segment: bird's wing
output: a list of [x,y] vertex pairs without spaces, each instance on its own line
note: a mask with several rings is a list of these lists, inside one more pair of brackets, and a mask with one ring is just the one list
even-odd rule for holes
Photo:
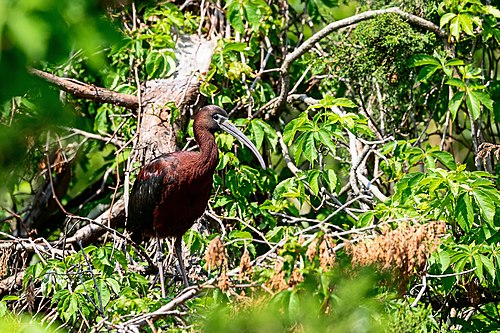
[[143,167],[139,173],[136,179],[129,197],[127,229],[131,232],[131,237],[136,243],[140,243],[143,239],[145,232],[152,232],[154,219],[153,212],[160,202],[164,188],[165,177],[168,177],[167,182],[173,181],[169,178],[175,177],[175,157],[168,155],[158,158]]

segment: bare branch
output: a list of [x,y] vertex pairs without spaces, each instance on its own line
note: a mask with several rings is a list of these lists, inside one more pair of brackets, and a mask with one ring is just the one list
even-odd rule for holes
[[137,96],[120,93],[110,90],[81,82],[77,80],[69,78],[62,78],[50,73],[45,72],[37,69],[32,68],[28,71],[34,75],[40,77],[64,91],[68,92],[77,97],[90,99],[98,102],[111,104],[125,107],[134,110],[138,108],[139,104]]

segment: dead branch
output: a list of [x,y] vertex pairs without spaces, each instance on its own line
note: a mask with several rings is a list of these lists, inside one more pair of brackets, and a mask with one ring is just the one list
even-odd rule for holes
[[120,93],[100,87],[90,85],[74,79],[68,78],[62,78],[50,73],[45,72],[37,69],[32,68],[28,71],[34,75],[44,79],[53,85],[77,97],[89,99],[102,103],[109,103],[114,105],[121,106],[134,110],[138,107],[139,103],[136,96]]
[[106,229],[102,226],[108,225],[112,228],[120,224],[124,225],[125,215],[125,204],[123,198],[119,198],[114,204],[111,208],[107,210],[94,220],[97,223],[91,223],[81,228],[74,233],[73,236],[67,238],[65,242],[68,243],[77,243],[81,241],[83,244],[87,244],[93,240],[96,239],[106,232]]
[[204,286],[192,286],[192,287],[185,289],[176,297],[168,303],[157,310],[153,312],[137,316],[124,323],[119,325],[119,331],[126,329],[134,331],[138,331],[138,328],[142,327],[148,324],[148,321],[155,321],[165,316],[175,314],[177,313],[171,311],[178,306],[195,297],[200,293]]

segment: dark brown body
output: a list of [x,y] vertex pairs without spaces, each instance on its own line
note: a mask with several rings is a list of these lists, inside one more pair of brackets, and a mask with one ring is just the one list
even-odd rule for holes
[[196,117],[194,130],[196,139],[200,147],[200,152],[176,152],[159,157],[142,168],[137,177],[130,196],[129,207],[128,229],[132,232],[132,239],[140,243],[143,239],[144,235],[163,238],[168,237],[181,237],[205,211],[211,193],[213,174],[218,162],[218,151],[213,134],[207,129],[199,128],[205,123]]

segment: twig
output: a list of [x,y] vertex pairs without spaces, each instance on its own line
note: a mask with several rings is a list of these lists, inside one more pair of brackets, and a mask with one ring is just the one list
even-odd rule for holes
[[94,133],[90,133],[79,129],[66,127],[62,127],[65,129],[78,135],[84,136],[85,137],[91,139],[102,141],[106,143],[110,143],[114,145],[119,147],[123,147],[125,144],[122,140],[110,138],[107,138],[103,136]]

